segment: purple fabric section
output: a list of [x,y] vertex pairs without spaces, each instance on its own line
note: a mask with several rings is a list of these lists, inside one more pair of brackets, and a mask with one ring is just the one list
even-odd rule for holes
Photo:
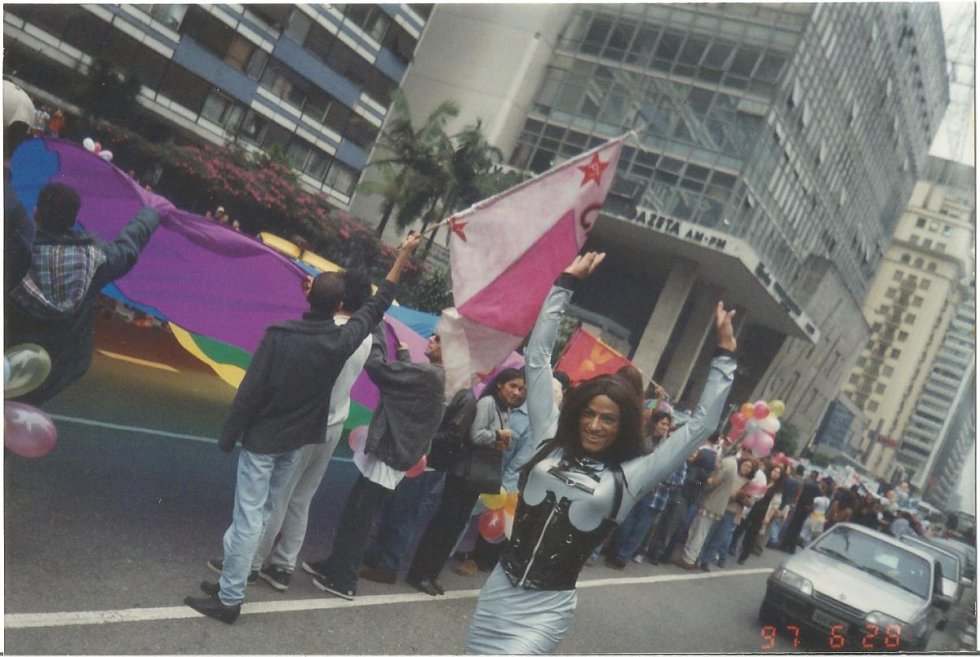
[[114,238],[143,205],[151,206],[160,213],[161,223],[132,271],[116,283],[119,289],[133,301],[157,308],[170,320],[190,331],[202,334],[254,352],[267,325],[291,318],[299,318],[307,307],[300,285],[305,274],[289,260],[252,238],[188,212],[177,209],[165,198],[146,191],[117,167],[100,159],[76,143],[48,138],[45,145],[59,157],[60,169],[51,182],[63,182],[78,191],[82,200],[78,221],[88,230],[108,241]]

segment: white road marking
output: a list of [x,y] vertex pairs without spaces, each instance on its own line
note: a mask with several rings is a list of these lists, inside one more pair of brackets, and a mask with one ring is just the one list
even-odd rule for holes
[[[93,611],[4,614],[4,630],[87,625],[98,625],[114,623],[195,618],[203,617],[187,606],[183,606]],[[422,602],[434,602],[475,598],[479,595],[479,589],[447,591],[445,595],[433,597],[422,593],[410,593],[361,596],[349,601],[333,597],[277,601],[250,602],[243,604],[242,614],[283,613]],[[665,583],[684,580],[767,574],[771,572],[772,568],[757,568],[709,573],[662,575],[631,578],[614,578],[579,581],[578,588]]]
[[[57,421],[84,425],[123,431],[141,433],[197,442],[212,443],[217,443],[217,438],[206,437],[165,431],[127,425],[123,425],[54,414],[48,414],[52,419]],[[343,462],[353,462],[351,458],[333,456],[332,460]]]

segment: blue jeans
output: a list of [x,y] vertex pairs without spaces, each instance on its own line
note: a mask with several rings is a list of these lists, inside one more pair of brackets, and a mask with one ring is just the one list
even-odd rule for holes
[[644,499],[635,505],[621,525],[617,529],[613,537],[614,557],[621,561],[626,561],[634,555],[642,544],[644,538],[660,514],[660,510],[651,508]]
[[300,449],[276,454],[257,454],[242,448],[239,457],[232,523],[223,536],[223,564],[219,585],[220,589],[219,596],[222,602],[229,605],[243,602],[247,578],[250,573],[252,561],[259,544],[271,507],[277,499],[284,495],[299,459]]
[[735,527],[733,512],[726,510],[722,517],[712,528],[704,544],[698,560],[702,564],[709,564],[713,562],[715,558],[723,555],[727,557],[727,552]]
[[403,478],[396,488],[394,494],[383,507],[376,525],[376,531],[364,559],[366,564],[382,568],[390,572],[397,573],[408,554],[418,526],[426,524],[425,520],[433,513],[439,502],[444,471],[426,471],[414,478]]

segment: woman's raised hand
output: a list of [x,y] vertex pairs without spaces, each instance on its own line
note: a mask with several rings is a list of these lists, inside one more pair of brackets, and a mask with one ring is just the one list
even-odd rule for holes
[[717,346],[734,352],[737,344],[734,335],[734,330],[732,324],[732,319],[735,314],[736,310],[725,311],[723,302],[719,301],[716,307],[714,320],[715,324],[717,339]]
[[580,280],[585,278],[592,274],[606,256],[605,252],[588,252],[582,255],[577,255],[575,259],[563,272],[571,274]]

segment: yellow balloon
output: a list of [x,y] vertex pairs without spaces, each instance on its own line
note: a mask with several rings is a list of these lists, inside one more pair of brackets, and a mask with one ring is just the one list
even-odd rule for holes
[[506,501],[504,507],[505,514],[512,516],[516,513],[519,495],[518,495],[517,491],[512,491],[506,494]]
[[4,398],[7,399],[21,396],[38,388],[46,379],[51,369],[51,361],[48,353],[42,346],[32,343],[25,343],[9,348],[4,354],[6,364],[9,369],[9,376],[5,371],[4,390]]
[[783,401],[777,399],[769,402],[769,407],[771,414],[778,418],[784,414],[785,410],[785,405]]
[[498,494],[481,494],[480,498],[486,508],[490,510],[495,510],[503,507],[506,502],[506,495]]

